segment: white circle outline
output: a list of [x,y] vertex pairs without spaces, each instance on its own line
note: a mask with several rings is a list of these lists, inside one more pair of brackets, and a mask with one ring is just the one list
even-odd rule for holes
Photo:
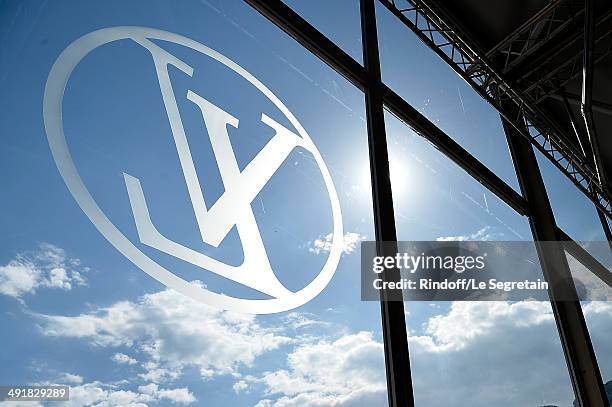
[[[43,106],[44,127],[55,163],[66,185],[75,200],[101,234],[120,252],[138,267],[161,283],[197,301],[225,310],[255,314],[268,314],[286,311],[307,303],[319,294],[328,284],[336,270],[342,253],[343,231],[341,212],[338,196],[330,174],[316,146],[300,123],[280,100],[262,83],[252,75],[233,61],[214,50],[196,41],[177,34],[153,28],[130,26],[120,26],[100,29],[85,35],[71,43],[60,55],[55,62],[49,74],[45,87]],[[263,300],[236,298],[213,292],[184,280],[154,261],[133,244],[108,218],[97,204],[82,180],[70,154],[64,131],[62,115],[63,98],[66,85],[75,67],[94,49],[111,42],[135,37],[163,40],[187,47],[213,58],[243,77],[267,97],[288,119],[304,141],[304,145],[315,158],[324,180],[331,203],[333,218],[333,235],[331,249],[323,269],[308,285],[287,298],[261,299]]]

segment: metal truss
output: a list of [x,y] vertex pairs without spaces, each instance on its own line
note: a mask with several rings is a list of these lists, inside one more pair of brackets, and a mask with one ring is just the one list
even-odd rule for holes
[[[398,6],[399,0],[378,0],[387,8],[466,81],[470,84],[475,91],[495,108],[503,118],[545,156],[593,202],[607,217],[612,218],[612,204],[609,196],[603,191],[596,174],[588,164],[582,153],[568,142],[569,138],[564,135],[554,122],[546,117],[537,107],[533,99],[510,84],[503,74],[491,64],[486,56],[465,33],[461,32],[457,24],[451,24],[447,15],[443,17],[435,10],[423,1],[411,0],[402,1],[407,7]],[[551,32],[556,32],[561,28],[551,23]],[[509,58],[510,64],[518,58]],[[513,105],[517,107],[512,109],[504,107]],[[539,41],[535,41],[532,46],[538,46]],[[582,66],[580,58],[578,64],[580,70]]]
[[[377,252],[379,256],[394,255],[397,251],[397,243],[392,243],[393,248],[385,247],[384,242],[396,242],[397,238],[391,182],[384,112],[384,88],[382,84],[375,11],[375,0],[360,0],[362,43],[364,66],[369,78],[364,89],[367,122],[368,142],[375,233],[377,244]],[[387,382],[388,403],[390,407],[414,407],[414,400],[403,298],[401,293],[392,296],[382,291],[380,297],[386,372]],[[402,279],[398,269],[384,275],[383,280],[398,282]]]
[[[570,81],[582,74],[583,65],[582,62],[582,53],[579,53],[570,58],[559,53],[548,58],[537,70],[544,75],[532,75],[520,79],[525,90],[525,94],[531,99],[538,103],[547,98],[556,94]],[[600,34],[595,43],[594,58],[595,64],[612,54],[612,32],[608,30]],[[612,18],[612,10],[599,19],[597,26],[598,28],[604,23]],[[567,41],[564,48],[570,47],[573,43],[582,37],[576,37],[571,41]]]
[[486,53],[488,60],[494,61],[504,74],[511,70],[535,52],[540,50],[552,39],[564,32],[569,28],[581,27],[577,20],[584,14],[584,3],[579,1],[555,0],[549,3],[511,34]]

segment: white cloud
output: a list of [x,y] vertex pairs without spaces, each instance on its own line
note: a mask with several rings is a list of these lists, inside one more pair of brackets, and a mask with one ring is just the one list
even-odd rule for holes
[[55,288],[69,291],[74,285],[86,285],[86,280],[82,273],[89,270],[80,266],[80,260],[68,258],[64,250],[50,244],[41,244],[37,250],[33,252],[20,253],[15,258],[5,265],[0,267],[0,293],[15,298],[19,298],[26,294],[34,294],[38,288]]
[[72,384],[80,384],[83,382],[83,378],[81,376],[74,374],[66,373],[62,376],[61,380],[62,382]]
[[257,405],[261,407],[268,406],[280,407],[297,406],[309,407],[318,406],[344,406],[383,405],[386,400],[386,390],[382,344],[374,340],[370,332],[361,332],[344,336],[334,341],[323,339],[298,346],[287,357],[288,368],[267,373],[257,381],[265,383],[267,398]]
[[151,384],[140,386],[138,387],[138,391],[143,394],[150,396],[154,399],[161,400],[168,400],[174,403],[183,404],[190,404],[196,401],[196,399],[192,393],[191,394],[187,388],[163,389],[159,389],[158,385],[154,383],[149,383]]
[[244,380],[240,380],[235,383],[234,384],[232,387],[235,393],[238,394],[247,390],[249,386],[248,385]]
[[168,400],[174,403],[181,404],[190,404],[196,401],[196,399],[193,394],[189,392],[187,388],[177,388],[173,389],[162,389],[157,393],[157,397],[162,400]]
[[[156,383],[176,380],[181,376],[183,365],[174,366],[170,368],[160,368],[158,363],[150,362],[145,365],[145,372],[138,375],[140,378],[147,381],[151,381]],[[214,369],[202,368],[200,373],[203,379],[207,379],[211,377],[216,373]]]
[[0,406],[5,407],[45,407],[42,403],[35,401],[0,401]]
[[587,320],[591,317],[601,316],[606,317],[612,317],[612,302],[608,301],[593,301],[587,303],[583,305],[583,311]]
[[113,355],[112,360],[118,364],[122,364],[133,365],[137,363],[137,360],[125,354],[121,353],[117,353]]
[[164,401],[168,401],[175,404],[181,404],[186,405],[194,403],[196,400],[195,396],[186,388],[160,389],[157,385],[153,384],[138,387],[138,393],[130,390],[119,389],[114,385],[98,382],[93,382],[77,386],[71,386],[70,391],[70,401],[59,403],[57,404],[62,406],[79,407],[87,406],[100,407],[145,407],[150,403],[159,403]]
[[529,327],[553,321],[552,311],[548,303],[542,302],[526,302],[510,303],[497,301],[489,302],[454,302],[448,314],[437,315],[430,318],[426,326],[426,332],[430,335],[423,337],[415,337],[415,339],[430,352],[456,351],[467,347],[480,337],[489,335],[496,330],[500,330],[500,325],[507,325],[512,328]]
[[[460,399],[462,405],[481,407],[496,405],[515,407],[546,405],[570,405],[574,399],[550,305],[545,302],[454,302],[448,311],[428,319],[425,324],[423,335],[410,337],[409,342],[416,404],[437,407],[453,405]],[[335,340],[321,339],[297,346],[287,357],[287,367],[266,373],[251,382],[264,383],[266,392],[256,407],[278,407],[301,406],[305,407],[382,405],[386,403],[386,392],[382,343],[374,339],[371,333],[362,332],[343,336]],[[612,316],[612,303],[593,302],[584,305],[584,311],[605,380],[612,378],[612,345],[607,336]]]
[[[69,400],[54,402],[54,405],[66,407],[146,407],[151,404],[159,404],[168,405],[167,401],[173,404],[189,405],[197,401],[196,397],[186,387],[174,388],[161,388],[156,384],[152,383],[138,387],[137,392],[120,386],[131,384],[129,380],[124,380],[108,383],[97,381],[82,384],[82,376],[64,373],[58,383],[48,382],[34,383],[40,385],[70,385]],[[42,404],[35,402],[0,402],[0,406],[42,406]]]
[[[329,234],[318,236],[320,237],[313,241],[309,242],[309,252],[316,254],[325,253],[330,252],[332,245],[333,233],[327,233]],[[359,233],[351,232],[346,232],[344,235],[342,251],[346,254],[350,254],[356,249],[359,242],[366,239],[366,236],[360,235]]]
[[[282,335],[289,329],[318,328],[325,324],[308,314],[290,312],[280,319],[282,327],[270,328],[262,326],[255,316],[225,312],[201,305],[171,290],[146,295],[136,301],[122,301],[94,311],[75,316],[40,315],[42,332],[49,336],[83,338],[96,346],[116,348],[129,347],[144,360],[139,378],[147,383],[134,391],[96,382],[76,385],[71,392],[72,405],[116,406],[121,405],[141,406],[162,401],[187,404],[195,402],[195,396],[186,388],[160,388],[160,384],[178,379],[186,366],[198,368],[204,381],[222,373],[237,378],[231,389],[238,394],[264,388],[264,394],[257,407],[322,406],[342,407],[386,404],[386,389],[382,344],[369,332],[358,332],[332,338],[308,335],[292,340]],[[421,335],[410,337],[411,362],[417,405],[446,406],[457,400],[474,407],[496,405],[515,406],[557,404],[570,405],[573,397],[550,306],[542,302],[456,302],[445,312],[427,319]],[[612,316],[612,303],[594,302],[584,305],[584,311],[605,380],[612,378],[612,345],[607,336]],[[255,360],[263,354],[289,343],[295,346],[287,355],[286,366],[262,373]],[[116,363],[137,364],[136,359],[118,351],[112,358]],[[241,375],[244,368],[259,369],[255,377]]]
[[329,326],[330,323],[316,318],[314,315],[308,313],[300,312],[290,312],[283,317],[283,323],[285,327],[289,327],[293,329],[309,328],[318,327],[322,327]]
[[200,304],[172,290],[168,289],[157,293],[147,294],[135,302],[125,301],[116,303],[107,308],[75,316],[39,315],[42,332],[48,336],[82,338],[97,346],[110,347],[132,347],[143,353],[147,358],[141,378],[154,382],[162,382],[178,378],[185,366],[193,366],[199,369],[204,379],[217,374],[230,374],[240,367],[251,366],[258,356],[289,342],[289,338],[279,335],[276,330],[265,328],[258,324],[254,315],[230,313]]
[[512,406],[541,405],[570,405],[573,399],[572,391],[550,305],[545,302],[454,302],[447,313],[430,318],[424,326],[425,335],[410,337],[411,362],[417,405],[446,406],[453,400],[461,400],[463,404],[475,407],[497,405]]
[[435,241],[486,241],[493,240],[500,235],[493,232],[491,226],[484,226],[484,227],[472,234],[455,236],[438,237]]
[[150,383],[146,385],[142,385],[138,387],[138,391],[145,394],[149,394],[150,395],[156,393],[160,387],[156,384],[154,383]]

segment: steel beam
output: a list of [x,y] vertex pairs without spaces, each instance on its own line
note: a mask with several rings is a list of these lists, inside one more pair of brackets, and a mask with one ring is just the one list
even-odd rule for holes
[[[408,0],[412,7],[408,8],[399,8],[394,0],[378,0],[463,78],[482,97],[498,110],[502,117],[546,157],[565,175],[608,217],[612,217],[612,204],[609,197],[602,189],[596,174],[586,163],[582,154],[566,142],[566,138],[556,124],[542,113],[531,100],[509,84],[471,40],[454,25],[447,22],[447,15],[443,18],[426,1]],[[509,106],[516,107],[519,114],[515,114]],[[497,92],[494,98],[492,90],[493,85]],[[506,100],[510,103],[502,105]]]
[[598,215],[607,240],[610,248],[612,251],[612,228],[611,228],[609,220],[598,211]]
[[[397,241],[387,145],[383,101],[383,95],[375,13],[374,0],[360,0],[360,8],[364,65],[370,80],[366,85],[365,91],[367,126],[374,213],[374,221],[378,254],[384,256],[394,256],[397,251]],[[399,298],[387,298],[387,291],[381,291],[381,309],[387,385],[388,402],[390,407],[414,407],[414,402],[406,325],[403,300],[400,293]],[[383,275],[383,279],[391,281],[401,281],[399,270],[389,270]],[[388,246],[390,242],[395,250]]]
[[608,193],[608,180],[606,174],[606,169],[603,164],[603,159],[599,150],[600,145],[593,116],[592,103],[593,95],[594,65],[595,19],[594,0],[585,0],[584,42],[583,61],[583,75],[582,88],[581,111],[593,155],[593,159],[597,175],[599,179],[599,183],[604,191]]
[[[564,102],[565,97],[569,103],[577,106],[581,105],[580,97],[576,97],[575,95],[564,92],[561,94],[553,94],[549,96],[552,99]],[[593,100],[591,101],[593,112],[599,112],[608,115],[612,116],[612,104],[602,102]]]
[[592,152],[589,141],[583,134],[579,126],[575,116],[571,108],[570,103],[567,96],[563,90],[561,92],[560,98],[563,103],[565,111],[569,121],[574,133],[577,142],[584,156],[588,160],[592,160]]
[[[544,276],[549,284],[549,296],[575,395],[581,407],[608,407],[607,397],[584,317],[562,245],[556,245],[552,243],[559,240],[558,230],[534,152],[530,144],[507,121],[502,118],[504,128],[521,188],[528,203],[530,225]],[[537,242],[547,242],[541,245]]]

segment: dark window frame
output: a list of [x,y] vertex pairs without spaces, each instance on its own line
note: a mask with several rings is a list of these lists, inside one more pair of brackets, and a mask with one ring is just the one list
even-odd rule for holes
[[[412,106],[383,83],[381,77],[375,11],[375,0],[360,0],[361,25],[364,66],[357,62],[280,0],[244,0],[251,6],[363,92],[365,97],[376,238],[378,242],[397,240],[396,235],[384,118],[384,109],[388,110],[420,135],[428,140],[450,159],[521,215],[528,217],[534,241],[555,240],[572,242],[565,249],[605,283],[612,288],[612,275],[594,258],[577,244],[556,224],[532,148],[503,117],[501,118],[512,155],[514,167],[521,185],[522,196]],[[564,280],[559,289],[572,293],[575,301],[556,301],[557,289],[550,290],[551,303],[575,395],[581,406],[606,406],[607,400],[600,372],[576,291],[571,278]],[[403,303],[381,298],[382,321],[389,406],[414,406],[414,402]],[[565,277],[571,276],[563,250],[552,252],[538,251],[543,270],[560,267]]]

